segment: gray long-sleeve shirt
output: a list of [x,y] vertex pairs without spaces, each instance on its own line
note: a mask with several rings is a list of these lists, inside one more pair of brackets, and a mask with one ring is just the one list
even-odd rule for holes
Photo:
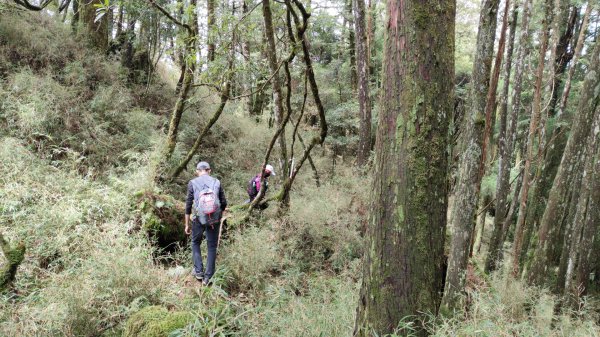
[[[192,214],[192,210],[194,199],[194,190],[200,186],[206,186],[210,187],[214,186],[214,182],[219,180],[212,177],[207,174],[205,174],[191,180],[188,184],[188,189],[186,201],[185,214],[190,215]],[[219,198],[221,211],[224,211],[227,206],[227,201],[222,186],[219,181],[219,185],[218,198]]]

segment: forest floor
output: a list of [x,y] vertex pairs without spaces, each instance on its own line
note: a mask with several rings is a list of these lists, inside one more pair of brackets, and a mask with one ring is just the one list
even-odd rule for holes
[[[0,295],[0,336],[165,336],[243,335],[248,336],[351,336],[361,277],[362,234],[368,210],[368,179],[340,157],[335,165],[327,146],[314,151],[322,186],[316,187],[309,167],[305,167],[294,186],[289,214],[277,218],[275,203],[243,227],[232,227],[219,252],[213,287],[203,287],[191,277],[191,253],[187,242],[165,252],[139,224],[148,220],[136,202],[140,191],[150,191],[183,202],[186,181],[192,177],[191,169],[171,185],[157,186],[151,180],[151,167],[162,141],[173,98],[172,88],[158,81],[150,85],[129,83],[118,62],[87,48],[84,41],[73,37],[68,29],[52,20],[22,12],[0,14],[0,230],[11,243],[23,242],[28,249],[11,290]],[[553,304],[557,299],[546,290],[526,287],[503,270],[490,277],[483,276],[477,263],[470,270],[470,312],[456,318],[431,322],[431,334],[444,336],[599,336],[598,313],[592,300],[570,315],[554,315]],[[210,162],[224,187],[230,204],[240,204],[246,199],[245,184],[254,174],[273,131],[265,120],[246,117],[243,103],[230,103],[201,150],[200,157]],[[181,158],[194,140],[199,121],[207,120],[217,99],[210,91],[197,90],[184,117],[174,161]],[[271,194],[281,182],[273,179]]]

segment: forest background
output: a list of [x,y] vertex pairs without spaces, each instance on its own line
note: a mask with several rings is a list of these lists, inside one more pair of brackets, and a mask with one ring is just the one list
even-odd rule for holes
[[[394,27],[391,14],[403,1],[203,1],[1,0],[0,7],[0,239],[3,255],[0,267],[0,334],[10,336],[345,336],[349,335],[526,336],[595,336],[599,335],[600,225],[600,70],[599,51],[600,13],[597,3],[571,0],[445,0],[424,9],[407,0],[400,22],[407,35],[431,37],[415,54],[435,53],[437,62],[412,65],[393,61]],[[202,287],[190,276],[191,252],[182,225],[185,187],[199,158],[208,161],[224,186],[231,208],[212,287]],[[408,142],[420,140],[411,130],[425,130],[444,146],[425,148],[429,166],[441,172],[428,177],[438,189],[426,195],[411,195],[405,206],[427,209],[414,219],[422,232],[403,231],[412,223],[395,204],[385,204],[384,185],[401,197],[422,189],[408,189],[392,168],[401,167],[418,178],[418,161],[386,160],[386,137],[394,137],[388,117],[408,129]],[[392,288],[405,281],[416,285],[410,294],[382,297],[377,289],[384,288],[369,272],[392,273],[385,263],[374,263],[370,252],[380,248],[396,267],[404,260],[423,261],[422,266],[399,274]],[[245,205],[246,183],[269,162],[278,172],[268,193]],[[422,95],[395,95],[397,69],[406,69],[404,80],[415,77],[415,87],[440,90],[438,96],[424,89]],[[378,233],[398,233],[415,247],[379,239]],[[419,108],[439,105],[440,125]],[[415,110],[395,108],[388,97],[396,97]],[[424,68],[433,75],[426,84],[416,81]],[[386,220],[382,208],[398,212]],[[431,249],[418,245],[431,236]],[[264,212],[256,211],[264,201],[271,206]],[[421,223],[441,213],[443,220]],[[385,307],[404,308],[384,315]]]

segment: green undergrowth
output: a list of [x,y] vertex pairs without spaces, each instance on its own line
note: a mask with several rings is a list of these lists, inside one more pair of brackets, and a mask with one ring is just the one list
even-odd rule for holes
[[[349,331],[356,294],[360,240],[366,191],[354,189],[354,170],[336,171],[336,178],[317,189],[307,162],[296,181],[289,215],[276,220],[276,203],[244,225],[230,228],[222,244],[213,287],[203,289],[190,277],[191,253],[187,244],[163,256],[154,245],[168,233],[176,234],[175,246],[185,243],[181,238],[185,185],[192,176],[192,166],[174,182],[157,188],[152,181],[152,166],[172,102],[172,90],[161,90],[161,83],[146,88],[127,82],[118,63],[86,48],[81,41],[51,19],[24,12],[17,15],[0,14],[0,220],[0,229],[9,243],[23,243],[27,249],[12,287],[0,294],[0,336],[64,336],[175,335],[180,336],[277,335],[305,331],[310,335],[341,335]],[[244,115],[243,104],[233,103],[228,105],[222,117],[205,140],[198,155],[212,164],[215,176],[222,180],[230,205],[242,204],[246,198],[246,181],[259,171],[265,148],[274,130],[259,122]],[[178,144],[171,165],[180,160],[197,135],[197,127],[214,111],[213,96],[199,89],[192,98],[182,121]],[[330,174],[326,149],[315,149],[315,160],[324,182]],[[281,182],[274,176],[269,196],[277,191]],[[304,326],[307,315],[313,317],[310,330]],[[307,139],[315,130],[301,127]],[[277,150],[271,160],[276,166]],[[302,148],[296,143],[297,157]]]

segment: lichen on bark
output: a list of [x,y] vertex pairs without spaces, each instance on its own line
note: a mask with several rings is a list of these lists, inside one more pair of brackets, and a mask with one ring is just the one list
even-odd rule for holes
[[[375,149],[374,175],[370,224],[367,233],[363,279],[354,334],[358,336],[393,333],[401,320],[415,322],[418,327],[426,320],[426,313],[437,313],[441,299],[441,290],[443,285],[444,245],[447,203],[447,134],[453,99],[454,63],[453,57],[455,0],[427,1],[404,0],[387,2],[387,24],[383,78],[383,89]],[[431,26],[430,22],[445,22],[449,24]]]

